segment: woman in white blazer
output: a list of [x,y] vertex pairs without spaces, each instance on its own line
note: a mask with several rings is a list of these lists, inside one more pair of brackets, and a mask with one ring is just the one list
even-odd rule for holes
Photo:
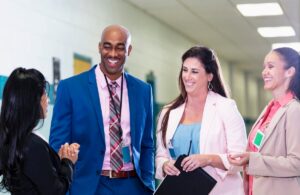
[[201,46],[196,46],[191,48],[182,55],[182,66],[179,77],[179,85],[181,93],[173,102],[163,108],[158,121],[157,132],[156,171],[156,179],[162,179],[167,175],[180,175],[179,171],[174,165],[175,160],[179,155],[188,153],[190,147],[191,154],[182,161],[182,167],[184,171],[192,171],[199,167],[203,168],[213,177],[217,180],[217,184],[213,189],[210,194],[235,195],[243,194],[243,189],[242,180],[238,168],[230,165],[227,158],[228,153],[245,152],[246,144],[246,132],[244,122],[240,114],[234,101],[229,99],[222,80],[219,63],[217,57],[211,49]]

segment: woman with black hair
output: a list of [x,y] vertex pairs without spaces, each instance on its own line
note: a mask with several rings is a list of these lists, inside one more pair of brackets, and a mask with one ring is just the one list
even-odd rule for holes
[[34,129],[39,123],[40,119],[44,119],[47,113],[48,99],[46,89],[47,83],[42,73],[34,69],[17,68],[12,72],[7,81],[4,88],[0,119],[0,172],[3,177],[0,184],[2,189],[5,189],[13,194],[32,195],[38,194],[41,195],[59,195],[66,194],[71,183],[74,163],[77,161],[79,144],[68,145],[67,143],[60,148],[59,155],[40,137],[34,133]]
[[234,101],[229,98],[222,79],[220,65],[216,55],[211,49],[203,46],[194,46],[185,52],[182,57],[182,64],[179,79],[180,95],[172,102],[163,108],[158,121],[157,134],[156,169],[156,178],[161,179],[166,175],[180,175],[179,171],[174,165],[174,160],[178,158],[181,154],[187,154],[190,148],[191,155],[183,159],[181,165],[184,171],[189,172],[201,167],[207,171],[218,182],[209,195],[243,195],[243,190],[242,179],[237,168],[230,165],[227,158],[227,154],[231,152],[241,152],[245,151],[246,145],[246,133],[244,121],[240,114]]
[[262,112],[253,126],[249,134],[247,152],[239,154],[235,154],[229,155],[229,160],[232,165],[243,165],[245,169],[244,178],[245,194],[254,195],[268,194],[277,195],[287,194],[288,195],[300,195],[300,130],[299,126],[300,114],[300,57],[298,52],[291,48],[285,47],[277,48],[269,52],[264,59],[262,75],[264,83],[264,89],[272,93],[273,98]]

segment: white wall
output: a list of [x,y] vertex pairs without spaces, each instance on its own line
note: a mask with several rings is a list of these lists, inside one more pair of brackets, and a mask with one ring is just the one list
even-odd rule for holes
[[154,70],[158,81],[157,90],[163,93],[157,93],[158,102],[168,102],[177,92],[176,82],[172,83],[164,81],[176,81],[180,62],[180,57],[183,52],[193,44],[187,39],[141,11],[123,1],[113,0],[30,0],[25,1],[21,0],[1,0],[0,13],[0,23],[2,27],[0,34],[1,67],[0,74],[7,75],[15,68],[19,66],[32,67],[37,68],[42,71],[50,82],[52,81],[52,57],[58,57],[61,61],[61,73],[62,79],[73,75],[73,53],[76,52],[88,56],[92,58],[93,63],[99,63],[99,58],[97,46],[99,41],[101,31],[106,25],[116,23],[126,26],[132,33],[133,50],[127,65],[129,72],[142,79],[150,70]]
[[1,26],[0,37],[0,53],[1,57],[0,64],[1,68],[0,75],[7,75],[15,68],[19,66],[32,67],[37,68],[42,71],[50,82],[52,81],[52,57],[58,57],[61,61],[61,77],[65,78],[73,75],[73,54],[74,52],[88,56],[92,58],[93,63],[99,63],[99,58],[97,46],[99,40],[101,31],[106,25],[116,23],[126,26],[132,33],[133,50],[127,64],[128,71],[141,79],[145,79],[145,74],[153,70],[157,79],[157,100],[160,102],[168,102],[177,95],[177,78],[180,66],[180,58],[183,52],[195,43],[146,14],[142,11],[120,0],[27,0],[0,0],[1,4],[0,9],[0,22]]

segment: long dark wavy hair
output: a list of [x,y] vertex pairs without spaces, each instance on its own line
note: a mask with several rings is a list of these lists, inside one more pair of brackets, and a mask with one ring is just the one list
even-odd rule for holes
[[[219,94],[224,97],[228,97],[229,95],[227,91],[223,82],[219,61],[215,53],[210,49],[204,46],[194,46],[185,52],[182,56],[182,65],[186,59],[191,58],[195,58],[199,60],[204,66],[204,68],[207,74],[212,74],[213,78],[211,82],[212,86],[213,86],[212,91]],[[180,74],[179,75],[178,80],[180,92],[179,96],[174,100],[170,103],[164,116],[162,120],[162,124],[161,127],[163,143],[166,148],[166,131],[169,118],[170,111],[178,107],[183,104],[186,100],[187,98],[187,94],[182,78],[183,67],[181,66]]]
[[292,91],[299,100],[300,98],[300,57],[299,53],[295,50],[291,48],[285,47],[280,47],[282,48],[277,48],[273,50],[275,52],[279,54],[283,59],[285,63],[285,68],[286,70],[290,68],[290,67],[294,67],[295,69],[295,74],[291,80],[289,85],[288,90]]
[[42,73],[34,69],[17,68],[9,76],[4,88],[3,95],[0,118],[0,173],[3,177],[0,184],[0,188],[13,192],[18,189],[21,172],[23,154],[25,149],[24,144],[30,134],[39,123],[40,119],[44,119],[44,113],[41,104],[41,98],[45,92],[47,83]]

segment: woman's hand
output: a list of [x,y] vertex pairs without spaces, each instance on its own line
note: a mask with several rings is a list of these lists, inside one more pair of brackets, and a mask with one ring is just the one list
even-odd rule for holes
[[243,166],[248,164],[249,163],[250,153],[248,152],[244,152],[246,153],[230,154],[228,156],[228,160],[230,163],[231,164],[237,166]]
[[168,175],[177,175],[177,177],[180,173],[180,172],[174,165],[175,161],[174,160],[171,160],[167,161],[164,163],[162,169],[163,167],[163,172]]
[[73,155],[71,156],[78,154],[79,152],[80,145],[77,143],[72,143],[69,147],[70,151],[69,149],[69,155]]
[[203,167],[209,165],[210,160],[209,155],[194,154],[187,157],[182,160],[181,165],[183,168],[183,170],[187,172],[192,171],[199,167]]
[[79,149],[80,145],[76,143],[74,143],[70,145],[68,143],[64,143],[66,144],[62,145],[58,153],[60,157],[60,159],[66,158],[72,161],[73,164],[75,164],[78,159],[78,157]]

